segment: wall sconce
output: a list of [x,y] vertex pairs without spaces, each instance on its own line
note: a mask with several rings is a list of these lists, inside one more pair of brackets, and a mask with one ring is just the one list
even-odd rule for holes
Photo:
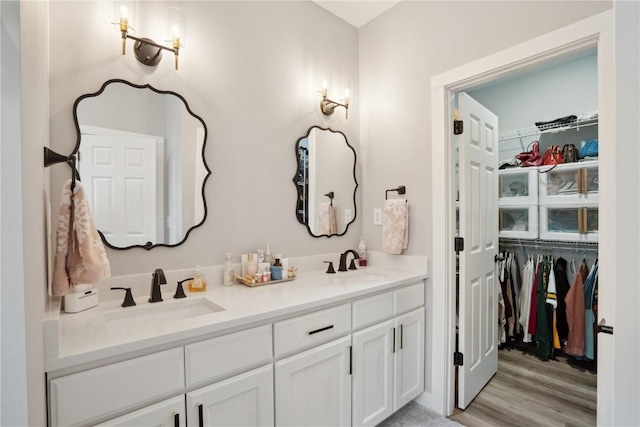
[[135,41],[134,48],[134,54],[137,60],[141,63],[148,66],[156,66],[162,58],[162,50],[166,50],[174,53],[175,61],[175,69],[178,70],[179,49],[184,46],[183,42],[185,33],[185,19],[184,12],[180,9],[176,7],[172,7],[168,8],[168,29],[167,33],[171,36],[171,40],[164,40],[171,44],[171,47],[164,46],[148,38],[141,38],[131,35],[129,32],[132,27],[130,27],[129,17],[134,8],[134,3],[130,1],[126,2],[116,2],[115,6],[119,19],[119,24],[122,40],[122,55],[126,54],[126,40],[131,39]]
[[345,88],[345,94],[344,98],[343,103],[337,102],[327,98],[327,86],[328,84],[326,78],[322,82],[322,90],[320,91],[322,98],[320,105],[321,110],[323,114],[328,116],[333,114],[336,107],[340,106],[345,108],[346,112],[346,117],[348,120],[348,113],[350,90]]

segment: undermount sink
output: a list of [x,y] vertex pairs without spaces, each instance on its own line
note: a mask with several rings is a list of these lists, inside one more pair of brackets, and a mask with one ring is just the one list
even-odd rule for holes
[[328,276],[332,279],[340,279],[341,281],[353,283],[359,283],[371,281],[375,281],[389,277],[387,275],[378,273],[359,270],[351,270],[346,272],[339,272],[336,274],[332,274]]
[[152,327],[175,323],[182,320],[190,319],[223,311],[224,309],[206,298],[191,298],[159,302],[142,306],[125,308],[104,314],[104,319],[108,328],[112,330],[116,331],[132,327],[139,328]]

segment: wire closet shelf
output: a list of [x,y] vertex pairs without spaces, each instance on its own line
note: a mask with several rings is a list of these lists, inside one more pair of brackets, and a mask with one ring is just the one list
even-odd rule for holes
[[508,131],[502,132],[499,134],[498,141],[501,142],[507,141],[519,138],[524,151],[529,143],[540,139],[541,135],[545,133],[551,133],[564,131],[572,129],[580,130],[581,128],[598,125],[598,115],[597,114],[586,117],[577,118],[576,120],[569,123],[553,123]]

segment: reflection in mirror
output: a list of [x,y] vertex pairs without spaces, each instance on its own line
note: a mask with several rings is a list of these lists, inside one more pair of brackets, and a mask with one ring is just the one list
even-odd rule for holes
[[157,90],[149,85],[136,85],[123,80],[108,80],[97,93],[82,95],[74,103],[74,118],[78,134],[78,141],[74,152],[79,154],[78,167],[97,227],[106,245],[115,249],[127,249],[133,247],[177,246],[185,241],[192,230],[205,222],[207,211],[203,187],[211,172],[204,159],[207,131],[204,121],[191,111],[185,99],[177,93]]
[[356,217],[356,190],[358,186],[355,173],[356,163],[356,154],[354,148],[349,144],[345,135],[341,132],[315,126],[309,129],[306,136],[300,138],[296,144],[297,170],[293,180],[297,190],[296,215],[299,222],[307,226],[309,233],[315,237],[339,235],[344,235],[350,224],[354,222]]

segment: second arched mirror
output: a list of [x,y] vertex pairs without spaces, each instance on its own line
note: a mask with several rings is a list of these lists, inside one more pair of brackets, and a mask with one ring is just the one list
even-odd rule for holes
[[356,191],[358,184],[356,177],[356,152],[348,142],[344,133],[326,128],[312,126],[305,135],[297,140],[296,147],[297,170],[293,180],[297,190],[296,215],[299,222],[307,227],[310,234],[315,237],[343,235],[347,232],[349,225],[356,220]]

